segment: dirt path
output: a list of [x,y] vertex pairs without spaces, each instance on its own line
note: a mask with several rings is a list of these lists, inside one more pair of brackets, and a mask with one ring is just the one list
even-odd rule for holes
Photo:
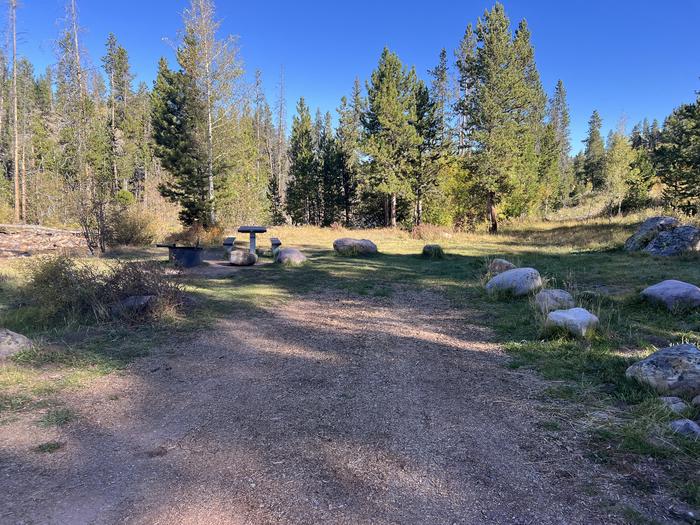
[[[433,524],[470,523],[615,523],[608,506],[620,498],[604,476],[582,458],[575,448],[539,429],[537,422],[548,419],[536,397],[544,385],[532,375],[503,367],[505,359],[486,330],[473,323],[479,312],[451,309],[438,295],[398,290],[389,298],[359,298],[340,293],[307,296],[243,319],[224,319],[204,338],[159,351],[131,366],[124,374],[105,378],[65,399],[80,417],[58,430],[42,430],[31,421],[19,421],[0,428],[0,522],[5,523],[427,523]],[[52,438],[66,444],[54,454],[36,454],[29,449]]]

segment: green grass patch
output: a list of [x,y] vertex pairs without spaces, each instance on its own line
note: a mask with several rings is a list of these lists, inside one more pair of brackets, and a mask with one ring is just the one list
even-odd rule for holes
[[64,445],[63,443],[54,441],[43,443],[33,448],[32,450],[37,453],[52,453],[57,451],[61,449]]
[[75,419],[75,414],[70,409],[64,408],[55,408],[49,410],[38,422],[40,426],[46,427],[61,426],[67,424]]

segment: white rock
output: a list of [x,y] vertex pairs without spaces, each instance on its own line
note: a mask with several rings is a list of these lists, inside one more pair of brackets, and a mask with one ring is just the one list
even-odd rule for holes
[[700,350],[692,344],[682,344],[658,350],[646,358],[630,366],[626,372],[626,376],[651,386],[660,392],[667,392],[687,396],[693,396],[700,395]]
[[258,258],[256,254],[251,253],[246,250],[232,250],[229,257],[230,264],[237,266],[249,266],[253,265],[257,262]]
[[565,290],[557,289],[544,289],[537,293],[534,299],[536,305],[541,312],[546,314],[554,310],[563,310],[575,307],[575,302],[571,294]]
[[307,257],[303,253],[297,249],[293,248],[283,248],[274,250],[275,258],[275,262],[285,265],[289,265],[293,266],[300,265],[307,261]]
[[542,287],[542,280],[538,270],[531,268],[515,268],[499,274],[492,278],[486,285],[486,289],[489,294],[497,294],[499,293],[510,294],[514,296],[521,296],[526,295],[535,291]]
[[647,288],[641,292],[641,296],[649,301],[664,305],[670,310],[693,308],[700,307],[700,289],[696,286],[682,281],[674,280],[666,280]]
[[377,246],[372,241],[365,239],[342,238],[334,241],[333,244],[334,250],[340,254],[345,255],[369,255],[378,253]]
[[665,396],[659,398],[662,403],[671,411],[674,413],[679,414],[685,411],[688,407],[687,403],[678,397],[672,396]]
[[689,419],[680,419],[670,422],[669,426],[673,432],[691,438],[700,439],[700,425]]
[[488,272],[493,275],[497,275],[506,271],[517,268],[514,264],[509,261],[504,259],[496,258],[489,263]]
[[31,340],[25,336],[11,331],[4,328],[0,328],[0,360],[10,357],[15,354],[24,350],[31,348],[32,344]]
[[565,310],[556,310],[549,313],[545,323],[545,328],[549,330],[558,329],[562,329],[577,337],[587,337],[593,333],[599,322],[598,318],[583,308],[573,308]]
[[700,407],[700,395],[697,395],[692,399],[691,403],[693,406],[697,406]]

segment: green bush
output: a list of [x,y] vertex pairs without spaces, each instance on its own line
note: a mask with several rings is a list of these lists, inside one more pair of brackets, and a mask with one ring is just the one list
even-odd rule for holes
[[147,211],[134,206],[120,208],[111,216],[108,238],[108,245],[113,246],[127,245],[130,246],[146,246],[152,244],[159,235],[157,223],[157,218]]
[[53,256],[33,260],[28,268],[28,280],[22,291],[25,305],[36,310],[45,322],[70,322],[101,321],[123,316],[129,312],[114,307],[130,296],[154,296],[155,300],[146,311],[139,312],[138,319],[151,319],[182,304],[182,287],[171,281],[165,274],[163,268],[154,263],[134,262],[119,262],[111,264],[105,271],[99,271],[90,265],[65,256]]

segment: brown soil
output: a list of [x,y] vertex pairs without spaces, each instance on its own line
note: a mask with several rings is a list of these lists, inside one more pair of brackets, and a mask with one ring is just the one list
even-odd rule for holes
[[[619,509],[639,503],[607,474],[582,457],[579,446],[564,433],[547,433],[538,423],[551,420],[538,394],[547,385],[531,374],[505,368],[506,359],[487,330],[473,323],[479,312],[451,308],[436,294],[399,289],[389,298],[362,298],[337,292],[305,296],[276,307],[221,320],[215,330],[142,358],[121,374],[106,377],[62,399],[79,417],[61,428],[46,430],[27,417],[0,427],[0,523],[348,523],[502,524],[619,523]],[[39,453],[31,449],[50,440],[64,445],[54,453]]]

